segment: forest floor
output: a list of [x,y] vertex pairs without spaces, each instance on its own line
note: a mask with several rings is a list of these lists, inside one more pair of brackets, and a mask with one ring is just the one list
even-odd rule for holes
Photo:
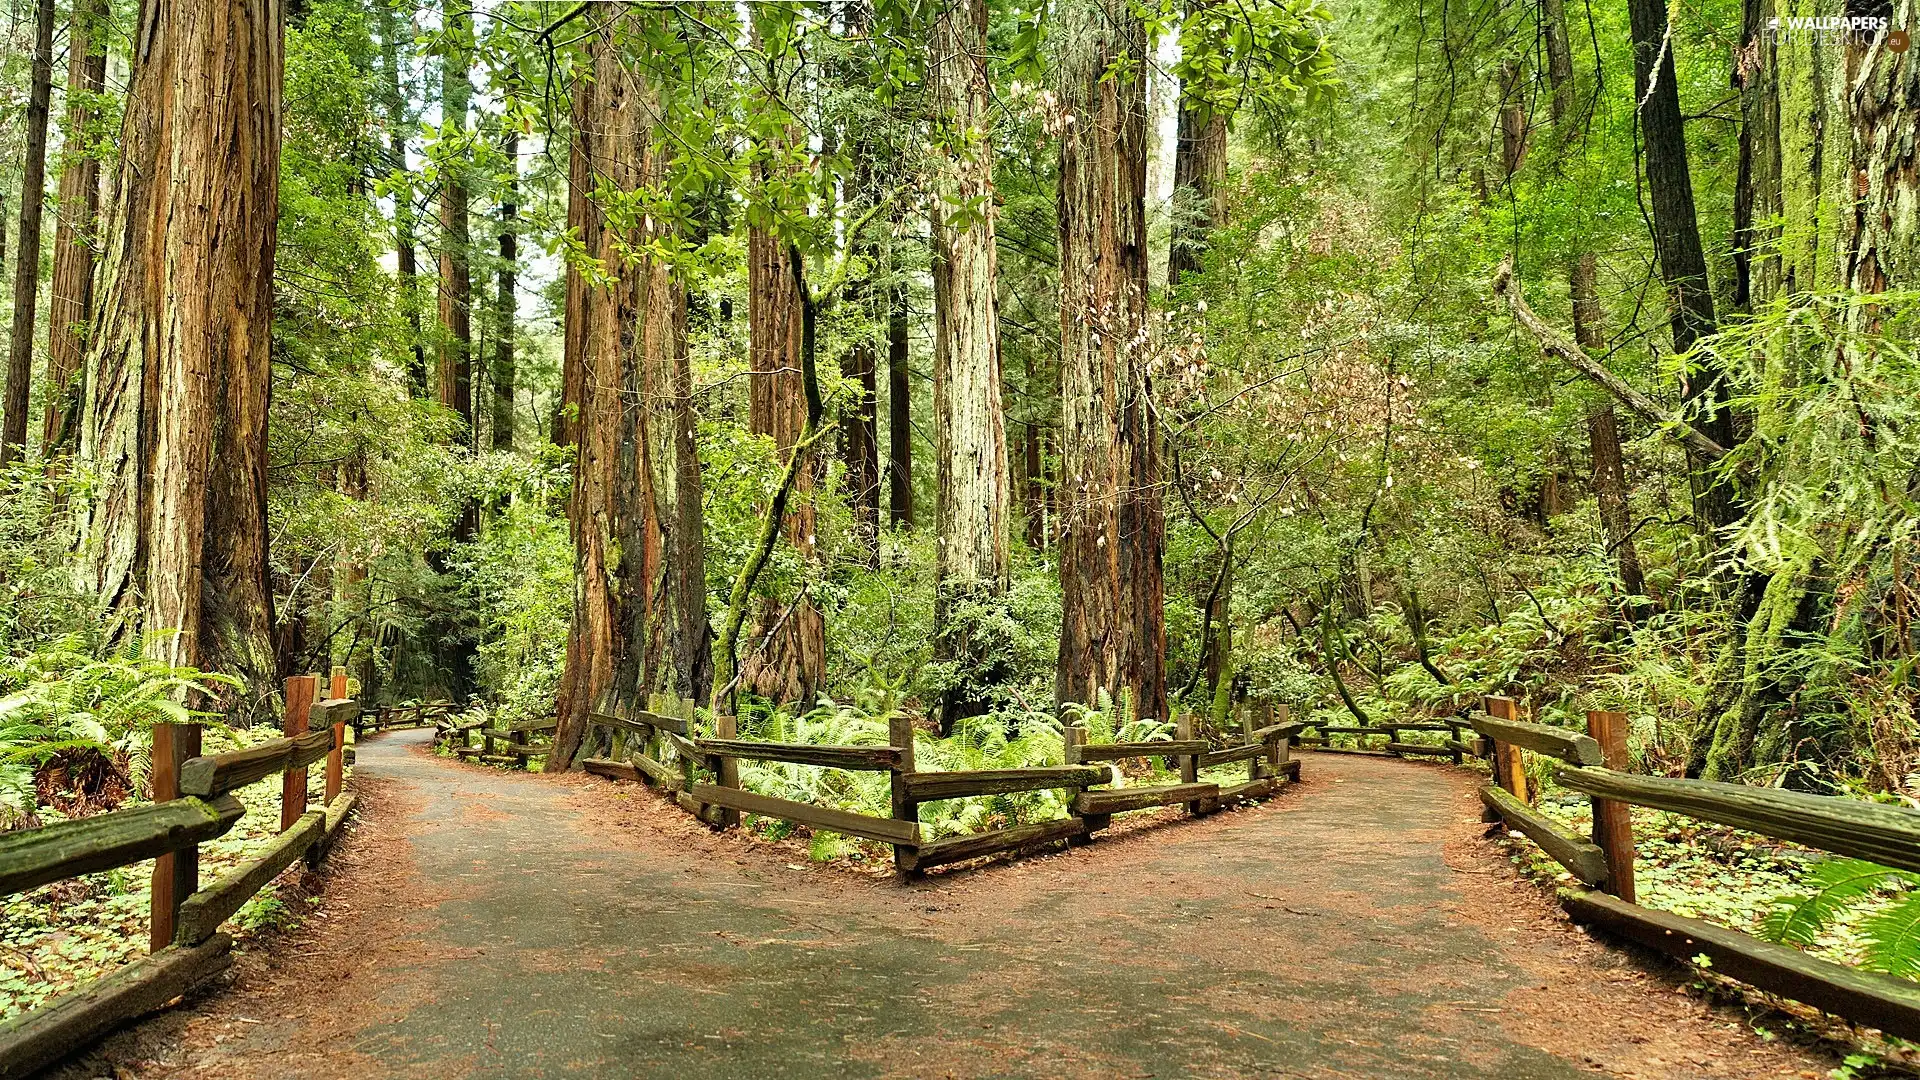
[[426,752],[426,732],[394,732],[359,747],[363,816],[328,864],[322,902],[299,928],[241,956],[228,983],[111,1040],[56,1075],[67,1078],[510,1077],[1298,1077],[1303,1078],[1824,1077],[1839,1061],[1820,1049],[1762,1035],[1744,1011],[1713,1005],[1686,990],[1683,972],[1600,944],[1571,926],[1483,835],[1470,773],[1395,760],[1307,754],[1302,783],[1262,807],[1136,829],[1057,855],[943,874],[906,886],[811,863],[737,833],[715,835],[645,789],[584,776],[529,776],[458,764]]

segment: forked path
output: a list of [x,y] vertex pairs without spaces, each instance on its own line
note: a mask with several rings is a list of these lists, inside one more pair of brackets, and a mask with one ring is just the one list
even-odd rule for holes
[[1064,854],[931,878],[907,887],[810,865],[794,852],[701,828],[645,790],[590,778],[520,776],[452,763],[424,752],[424,733],[394,733],[361,745],[356,780],[368,795],[362,819],[333,862],[320,904],[300,929],[242,959],[232,983],[114,1040],[67,1075],[154,1077],[655,1077],[698,1080],[816,1077],[1497,1078],[1825,1076],[1833,1061],[1752,1035],[1740,1014],[1687,997],[1670,971],[1646,967],[1572,929],[1482,841],[1469,777],[1440,766],[1309,754],[1303,783],[1263,807],[1129,831]]

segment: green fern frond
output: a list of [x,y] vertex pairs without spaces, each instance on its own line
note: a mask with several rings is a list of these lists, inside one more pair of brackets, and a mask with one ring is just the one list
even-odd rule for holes
[[1910,883],[1920,883],[1914,875],[1862,860],[1842,859],[1821,864],[1809,877],[1806,884],[1813,890],[1803,895],[1778,897],[1773,902],[1774,906],[1761,923],[1761,936],[1769,941],[1805,946],[1812,945],[1846,908],[1870,893],[1890,878]]
[[1863,948],[1862,968],[1910,979],[1920,979],[1920,892],[1908,892],[1886,909],[1865,918],[1860,925]]

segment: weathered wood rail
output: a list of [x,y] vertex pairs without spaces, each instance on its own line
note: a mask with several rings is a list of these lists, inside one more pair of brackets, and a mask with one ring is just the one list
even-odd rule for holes
[[[697,731],[694,702],[654,695],[645,710],[622,709],[604,700],[591,718],[589,745],[606,749],[581,763],[589,773],[655,786],[700,819],[722,827],[737,825],[742,812],[892,845],[898,872],[909,877],[931,867],[1066,842],[1082,842],[1109,826],[1113,813],[1184,803],[1194,815],[1272,795],[1286,780],[1297,779],[1300,763],[1288,751],[1302,725],[1285,720],[1285,706],[1258,708],[1242,708],[1241,741],[1222,746],[1195,736],[1191,719],[1181,719],[1173,740],[1089,745],[1084,728],[1069,726],[1063,731],[1065,765],[976,771],[921,771],[915,768],[913,726],[908,716],[893,717],[886,746],[835,746],[741,740],[735,717],[714,717],[712,738]],[[741,789],[737,767],[740,760],[788,762],[837,769],[888,773],[891,816],[866,815],[763,795]],[[918,807],[930,802],[1050,789],[1072,792],[1067,816],[1047,821],[1002,827],[966,836],[930,838],[922,833]],[[1117,788],[1121,774],[1105,762],[1161,757],[1183,774],[1179,784]],[[1198,782],[1198,769],[1245,761],[1247,782],[1225,786]]]
[[[345,668],[334,668],[327,698],[318,700],[319,675],[298,676],[286,681],[283,737],[225,754],[202,755],[199,724],[161,725],[155,728],[151,804],[0,836],[0,897],[82,875],[154,859],[150,909],[150,953],[41,1008],[0,1024],[0,1080],[28,1076],[88,1046],[121,1025],[160,1008],[228,966],[232,940],[219,926],[302,856],[316,865],[337,835],[357,797],[343,788],[347,728],[359,719],[359,704],[349,699]],[[198,845],[229,832],[245,812],[232,792],[276,774],[283,775],[280,836],[268,848],[209,884],[199,881]],[[309,811],[307,766],[325,761],[324,808]]]
[[[1441,752],[1456,747],[1491,764],[1492,781],[1481,790],[1487,821],[1527,836],[1581,884],[1561,890],[1561,903],[1572,918],[1687,963],[1707,956],[1712,971],[1905,1039],[1920,1039],[1920,986],[1909,980],[1856,969],[1813,957],[1793,947],[1762,941],[1738,930],[1645,907],[1636,902],[1631,805],[1655,808],[1905,870],[1920,871],[1920,811],[1843,798],[1704,781],[1628,774],[1627,717],[1617,712],[1588,712],[1586,733],[1525,721],[1512,698],[1486,697],[1484,709],[1442,722],[1455,733]],[[1592,800],[1592,837],[1580,837],[1535,809],[1526,761],[1529,754],[1546,757],[1559,785],[1586,794]],[[1322,728],[1322,737],[1347,732],[1371,736],[1383,730]]]

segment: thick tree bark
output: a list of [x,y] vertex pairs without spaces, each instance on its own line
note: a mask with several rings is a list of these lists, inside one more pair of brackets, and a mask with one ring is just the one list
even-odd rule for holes
[[1144,206],[1147,138],[1144,76],[1149,44],[1137,11],[1121,0],[1068,0],[1061,9],[1056,32],[1064,50],[1059,62],[1059,242],[1061,273],[1062,392],[1061,545],[1063,623],[1056,681],[1057,702],[1096,702],[1101,695],[1130,696],[1139,716],[1166,718],[1169,705],[1164,666],[1163,519],[1159,433],[1150,405],[1146,367],[1147,237]]
[[599,261],[611,276],[590,280],[578,265],[567,265],[568,293],[578,289],[577,325],[569,323],[569,338],[578,335],[578,346],[568,350],[568,360],[582,369],[565,377],[577,389],[577,414],[571,425],[576,451],[568,519],[575,553],[574,607],[563,674],[557,697],[558,729],[547,771],[570,768],[592,712],[608,692],[630,699],[638,686],[616,687],[615,678],[632,648],[630,616],[623,611],[629,577],[620,564],[624,554],[643,559],[646,552],[623,552],[627,534],[621,478],[622,443],[627,427],[625,395],[640,301],[639,276],[623,265],[626,236],[588,193],[602,183],[624,193],[638,186],[642,137],[632,83],[620,61],[619,38],[629,12],[625,4],[607,5],[589,49],[589,71],[573,84],[573,159],[585,183],[576,190],[578,218],[573,224],[590,258]]
[[[396,266],[405,318],[410,332],[409,382],[414,398],[425,399],[430,391],[420,311],[413,190],[410,184],[403,184],[393,193]],[[383,102],[390,139],[390,174],[408,175],[407,136],[409,121],[401,84],[400,28],[391,4],[373,5],[379,22],[384,64]]]
[[934,128],[946,145],[937,166],[931,225],[936,302],[935,413],[937,450],[935,656],[955,664],[962,680],[942,696],[941,726],[987,710],[986,689],[1007,677],[1008,659],[996,645],[993,609],[1002,603],[1009,581],[1008,515],[1010,502],[995,300],[995,213],[986,57],[987,0],[956,0],[936,14],[931,43],[930,77]]
[[[687,337],[687,294],[671,262],[633,254],[667,235],[657,221],[633,222],[588,197],[569,202],[575,230],[605,276],[588,277],[579,266],[568,265],[568,290],[577,296],[579,324],[567,330],[579,342],[566,355],[584,369],[565,376],[577,395],[578,415],[570,424],[577,449],[569,518],[575,553],[574,613],[558,702],[559,726],[549,771],[569,768],[582,744],[588,716],[604,696],[638,704],[660,689],[685,698],[701,691],[711,676],[710,630],[707,622],[701,492]],[[573,87],[573,159],[583,194],[603,185],[618,192],[665,188],[670,163],[667,149],[652,142],[662,107],[658,96],[623,59],[621,45],[636,27],[635,7],[608,4],[590,49],[591,71]]]
[[912,471],[912,445],[909,331],[906,289],[897,283],[887,290],[887,355],[889,426],[888,451],[889,524],[894,527],[912,528],[915,523]]
[[[472,375],[473,360],[470,201],[465,164],[450,157],[441,165],[438,309],[441,335],[436,376],[437,402],[453,411],[461,421],[460,444],[469,449],[478,447]],[[442,15],[447,25],[446,44],[441,66],[442,126],[465,129],[471,108],[472,11],[445,2]],[[475,646],[457,619],[438,615],[429,626],[439,674],[449,696],[459,701],[472,690]],[[453,524],[451,539],[457,543],[471,541],[478,532],[478,504],[468,499]],[[429,565],[440,575],[448,571],[444,552],[429,553]]]
[[266,435],[282,106],[284,9],[279,0],[221,0],[211,3],[148,0],[143,13],[120,141],[122,158],[102,277],[101,300],[89,339],[82,458],[99,482],[84,510],[83,561],[88,581],[125,628],[146,630],[148,652],[159,659],[233,673],[248,679],[257,698],[273,693],[272,597],[266,576]]
[[[801,440],[806,414],[802,371],[802,303],[786,244],[770,230],[754,227],[749,234],[750,431],[771,437],[783,461]],[[810,701],[824,676],[824,618],[808,596],[804,594],[788,598],[762,597],[740,666],[742,688],[777,702]],[[803,559],[815,559],[815,512],[808,495],[814,485],[814,464],[809,462],[797,473],[795,502],[786,514],[785,533]]]
[[[1878,293],[1894,288],[1912,288],[1920,279],[1920,159],[1915,132],[1920,125],[1920,57],[1910,48],[1897,52],[1889,47],[1885,31],[1872,43],[1857,43],[1848,48],[1844,61],[1845,83],[1850,110],[1849,149],[1854,199],[1845,257],[1846,285],[1859,293]],[[1910,32],[1919,28],[1916,0],[1901,0],[1892,5],[1890,29]]]
[[45,199],[45,167],[50,111],[55,5],[52,0],[39,0],[36,9],[34,54],[32,60],[15,269],[10,345],[0,432],[0,466],[23,454],[27,444],[34,337],[37,309],[42,222]]
[[[841,375],[853,388],[852,400],[843,408],[841,423],[841,455],[846,467],[845,485],[855,541],[861,547],[867,566],[877,568],[879,561],[881,471],[879,457],[877,418],[877,375],[879,335],[869,332],[848,345],[841,358]],[[850,150],[853,165],[855,205],[870,205],[878,197],[871,139],[861,132],[852,139]],[[847,237],[849,243],[859,243],[871,266],[879,267],[880,245],[859,237]],[[864,17],[856,4],[848,16],[847,32],[851,35],[865,32]],[[869,303],[876,299],[871,276],[855,285],[858,297]]]
[[503,148],[508,172],[500,199],[498,249],[500,262],[496,277],[494,354],[490,373],[491,391],[491,444],[495,450],[511,450],[514,446],[516,375],[515,339],[517,258],[519,133],[509,122]]
[[91,98],[103,89],[107,56],[105,41],[107,6],[102,0],[76,0],[70,24],[66,143],[59,186],[45,382],[49,396],[42,429],[42,455],[49,458],[72,447],[77,435],[79,393],[75,383],[82,369],[88,325],[93,307],[95,242],[100,203],[99,159],[86,151],[86,130],[96,115]]
[[[1672,341],[1676,353],[1688,353],[1699,339],[1715,332],[1717,324],[1704,250],[1700,240],[1666,7],[1661,0],[1629,0],[1628,6],[1635,57],[1635,92],[1643,141],[1654,244],[1668,292]],[[1696,430],[1722,447],[1733,447],[1738,439],[1726,378],[1708,363],[1696,365],[1682,390],[1693,411],[1690,421]],[[1696,508],[1702,520],[1715,530],[1732,524],[1742,512],[1729,480],[1697,467],[1694,474]]]

